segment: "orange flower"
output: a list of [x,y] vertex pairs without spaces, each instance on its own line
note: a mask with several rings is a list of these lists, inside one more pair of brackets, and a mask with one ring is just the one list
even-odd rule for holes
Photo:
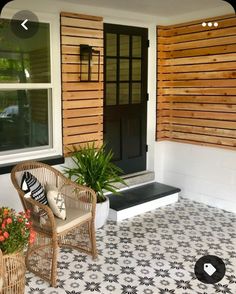
[[11,218],[7,218],[6,222],[7,224],[11,224],[12,223],[12,219]]
[[0,242],[3,242],[5,240],[4,236],[0,236]]
[[1,228],[2,226],[2,229],[5,229],[5,223],[3,221]]
[[22,218],[18,218],[18,222],[22,223],[23,221],[23,219]]
[[4,232],[3,235],[5,238],[6,239],[10,238],[9,237],[9,233],[8,232]]
[[8,209],[6,207],[3,212],[4,216],[8,215]]

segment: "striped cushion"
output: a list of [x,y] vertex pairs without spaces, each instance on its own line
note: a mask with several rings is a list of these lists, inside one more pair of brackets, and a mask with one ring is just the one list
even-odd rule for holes
[[45,191],[43,187],[36,178],[30,172],[26,171],[23,175],[21,184],[21,188],[25,193],[31,192],[31,197],[35,200],[41,203],[41,204],[48,205],[48,201],[47,200]]

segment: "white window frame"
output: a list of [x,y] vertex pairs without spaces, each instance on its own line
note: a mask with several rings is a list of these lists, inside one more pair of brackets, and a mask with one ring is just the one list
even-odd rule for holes
[[[62,134],[62,121],[61,98],[61,67],[60,44],[60,21],[59,17],[52,14],[38,13],[34,11],[38,18],[39,22],[48,23],[50,28],[50,54],[51,76],[51,83],[29,83],[25,84],[7,83],[0,83],[0,90],[29,89],[50,89],[51,91],[51,108],[49,112],[51,111],[51,123],[49,120],[49,126],[51,125],[49,132],[49,136],[51,136],[51,140],[52,146],[46,147],[45,146],[32,148],[19,149],[14,152],[14,150],[9,150],[9,155],[8,152],[0,152],[0,165],[5,165],[19,162],[20,161],[49,158],[53,158],[63,155]],[[20,10],[12,9],[5,9],[2,18],[11,19],[14,14]]]

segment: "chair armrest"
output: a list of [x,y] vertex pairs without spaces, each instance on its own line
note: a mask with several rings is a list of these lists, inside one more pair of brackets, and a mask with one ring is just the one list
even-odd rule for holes
[[25,198],[25,202],[26,206],[31,212],[31,220],[33,224],[33,228],[37,231],[41,231],[45,233],[56,233],[56,225],[53,212],[52,211],[49,206],[41,204],[41,203],[31,198]]

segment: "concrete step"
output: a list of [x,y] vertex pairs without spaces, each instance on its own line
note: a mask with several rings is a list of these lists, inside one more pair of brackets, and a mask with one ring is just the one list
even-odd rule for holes
[[122,191],[121,190],[121,195],[114,195],[112,194],[108,195],[110,200],[110,204],[109,219],[116,221],[119,221],[160,207],[163,206],[174,203],[178,201],[178,195],[181,189],[155,182],[147,184],[137,187]]
[[[152,171],[142,171],[144,172],[140,172],[127,175],[122,176],[122,177],[125,181],[128,187],[130,187],[147,183],[154,181],[155,177],[155,173]],[[117,183],[116,186],[118,189],[122,189],[127,188],[126,186],[120,183]]]

